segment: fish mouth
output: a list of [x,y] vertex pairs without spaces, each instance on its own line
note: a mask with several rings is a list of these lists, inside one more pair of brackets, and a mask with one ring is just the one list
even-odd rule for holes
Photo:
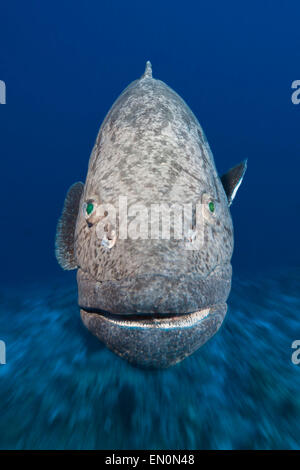
[[114,352],[131,363],[140,367],[153,369],[166,368],[179,362],[194,352],[211,338],[219,330],[227,310],[226,302],[206,307],[195,312],[177,315],[123,315],[113,314],[95,309],[80,309],[81,318],[87,329],[103,342]]
[[77,274],[80,312],[84,325],[111,350],[134,365],[147,368],[165,368],[177,363],[194,352],[216,333],[223,321],[227,308],[226,301],[231,287],[231,265],[217,266],[208,276],[204,277],[197,273],[193,273],[181,275],[164,275],[153,273],[131,276],[118,281],[104,281],[100,282],[91,278],[89,274],[80,269]]
[[113,314],[109,312],[106,312],[96,308],[90,308],[86,309],[80,306],[80,310],[88,314],[100,316],[107,321],[112,324],[128,328],[178,328],[190,327],[191,326],[208,315],[212,306],[210,307],[204,308],[195,312],[173,315],[168,315],[161,313],[142,315],[144,314]]

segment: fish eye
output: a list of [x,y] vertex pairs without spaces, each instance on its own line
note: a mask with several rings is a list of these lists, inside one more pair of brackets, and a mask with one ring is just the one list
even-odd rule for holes
[[88,202],[90,203],[87,203],[85,208],[87,215],[90,215],[94,210],[94,204],[92,202]]
[[213,194],[210,194],[206,192],[202,194],[202,200],[201,198],[202,206],[202,213],[203,215],[207,220],[212,222],[218,216],[219,210],[219,204],[216,198]]
[[211,213],[214,213],[215,209],[215,205],[213,201],[209,201],[208,206]]
[[88,199],[83,203],[82,207],[83,215],[85,218],[89,226],[90,226],[97,222],[97,202],[93,199]]

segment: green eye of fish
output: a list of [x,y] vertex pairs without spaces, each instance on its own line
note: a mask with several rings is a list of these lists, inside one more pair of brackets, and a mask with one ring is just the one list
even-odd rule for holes
[[213,201],[210,201],[208,205],[210,211],[212,214],[215,210],[215,206]]
[[92,203],[88,203],[86,206],[86,211],[87,215],[89,215],[93,212],[94,208],[94,205]]

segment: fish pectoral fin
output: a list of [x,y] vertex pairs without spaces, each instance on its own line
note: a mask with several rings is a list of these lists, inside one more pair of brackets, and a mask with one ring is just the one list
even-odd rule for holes
[[228,205],[230,206],[232,202],[243,179],[245,172],[247,168],[247,160],[243,161],[234,167],[229,170],[228,172],[221,176],[221,181],[223,185],[228,201]]
[[55,245],[55,252],[58,263],[65,270],[77,269],[77,264],[74,251],[74,243],[75,229],[81,196],[83,191],[84,185],[82,182],[76,182],[69,189],[66,196],[62,213],[57,225]]

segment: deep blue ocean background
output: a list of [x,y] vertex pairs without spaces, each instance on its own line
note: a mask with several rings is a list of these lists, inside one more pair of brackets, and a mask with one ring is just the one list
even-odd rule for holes
[[[24,1],[1,2],[0,13],[0,79],[6,82],[7,103],[0,106],[1,203],[0,338],[7,344],[7,364],[0,366],[0,449],[198,449],[300,449],[300,367],[291,362],[292,342],[300,338],[300,255],[299,244],[300,106],[292,103],[292,82],[300,78],[300,3],[296,1],[151,1]],[[127,85],[142,75],[147,59],[152,61],[154,77],[163,80],[182,96],[197,116],[207,136],[220,174],[243,159],[248,159],[248,170],[232,206],[232,215],[235,229],[234,274],[227,318],[219,333],[193,356],[167,371],[147,372],[132,367],[111,353],[86,331],[81,324],[77,307],[75,272],[61,272],[54,255],[54,241],[56,225],[67,189],[73,182],[85,179],[89,157],[100,125],[112,103]]]

